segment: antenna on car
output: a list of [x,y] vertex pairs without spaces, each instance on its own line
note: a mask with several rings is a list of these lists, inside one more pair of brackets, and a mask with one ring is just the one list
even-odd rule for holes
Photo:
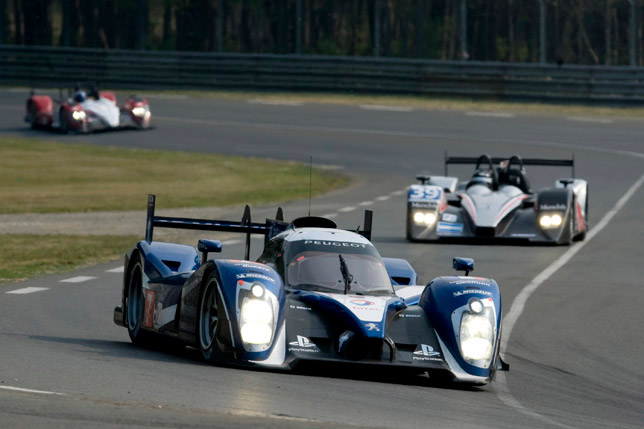
[[312,189],[312,156],[310,156],[310,177],[309,196],[309,207],[308,214],[310,217],[311,213],[311,209]]

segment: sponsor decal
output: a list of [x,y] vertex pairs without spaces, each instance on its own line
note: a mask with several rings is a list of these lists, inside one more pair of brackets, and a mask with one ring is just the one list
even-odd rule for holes
[[270,270],[269,268],[259,264],[241,263],[235,263],[234,266],[241,267],[241,268],[254,269],[263,270],[261,271],[269,272]]
[[492,294],[491,292],[475,289],[469,289],[467,290],[460,291],[452,293],[455,298],[456,297],[468,294],[472,294],[476,293],[477,294],[481,294],[489,296],[493,295]]
[[463,279],[461,276],[461,279],[457,280],[453,280],[448,283],[457,285],[468,284],[474,284],[484,286],[490,286],[490,284],[487,280],[480,278],[478,279],[474,277]]
[[420,318],[421,316],[420,314],[416,314],[410,313],[411,314],[401,313],[403,314],[399,314],[398,317],[403,318]]
[[289,345],[294,347],[289,347],[289,351],[302,352],[320,352],[316,344],[306,337],[297,335],[297,340],[289,343]]
[[144,315],[143,326],[149,328],[153,327],[154,321],[155,300],[156,292],[152,290],[146,289],[145,292],[145,304]]
[[311,308],[298,305],[291,305],[293,304],[289,305],[290,309],[294,309],[301,310],[310,311],[313,309]]
[[426,201],[420,202],[416,201],[412,201],[411,203],[411,207],[414,208],[435,208],[438,206],[438,202],[434,201]]
[[274,279],[268,276],[262,274],[256,273],[244,273],[240,274],[237,274],[236,277],[238,279],[252,278],[256,278],[266,280],[275,283]]
[[[457,221],[457,215],[448,213],[444,213],[442,217],[442,219],[443,221],[452,223]],[[461,227],[462,229],[462,226]]]
[[461,235],[463,231],[463,224],[458,223],[438,222],[437,227],[437,233],[440,235]]
[[439,200],[442,195],[442,191],[440,187],[434,186],[412,185],[409,191],[408,198],[411,200]]
[[352,304],[359,306],[371,306],[376,304],[372,301],[367,300],[363,299],[351,299],[349,302]]
[[425,344],[421,344],[419,349],[413,352],[412,359],[417,360],[426,361],[430,360],[435,361],[441,361],[440,357],[441,353],[436,351],[430,346]]
[[375,331],[379,332],[380,330],[380,329],[376,323],[366,323],[365,326],[367,329],[367,331]]
[[350,242],[329,241],[319,240],[305,240],[304,244],[310,244],[326,246],[345,247],[362,248],[366,248],[365,244]]
[[566,205],[564,204],[558,203],[560,204],[543,204],[539,205],[539,209],[542,210],[566,210]]

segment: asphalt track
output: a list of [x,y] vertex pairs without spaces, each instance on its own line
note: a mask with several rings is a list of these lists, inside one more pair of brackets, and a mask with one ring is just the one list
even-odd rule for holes
[[[522,310],[515,305],[511,333],[504,354],[512,370],[488,387],[472,389],[432,385],[426,377],[388,373],[370,374],[351,371],[302,371],[292,374],[210,366],[203,363],[194,350],[149,350],[131,346],[126,330],[112,324],[112,309],[119,299],[121,274],[107,271],[118,267],[120,262],[0,287],[0,427],[345,427],[641,427],[644,423],[644,346],[642,277],[644,188],[636,185],[644,173],[644,125],[633,119],[592,120],[562,116],[494,115],[478,112],[367,110],[358,106],[265,104],[261,102],[150,96],[155,130],[143,132],[102,133],[90,136],[67,136],[31,131],[20,122],[26,93],[0,90],[0,133],[49,138],[72,144],[79,142],[205,152],[217,152],[306,161],[312,155],[315,163],[336,166],[358,178],[356,186],[312,201],[313,214],[333,214],[339,225],[353,228],[362,222],[362,208],[374,209],[374,241],[382,255],[408,258],[424,283],[439,274],[450,274],[452,256],[470,256],[476,259],[476,275],[494,277],[501,287],[506,316],[518,296],[526,299],[525,286],[533,285]],[[404,189],[419,171],[442,172],[443,152],[455,154],[477,154],[567,157],[574,151],[578,175],[590,182],[590,218],[592,226],[602,225],[586,244],[562,247],[409,244],[404,239]],[[547,186],[570,172],[546,168],[530,168],[533,187]],[[287,219],[307,213],[307,201],[285,205]],[[4,293],[29,286],[49,289],[24,295]],[[241,256],[240,244],[226,245],[225,255]],[[77,276],[95,277],[78,283],[59,282]],[[273,208],[258,208],[255,219],[271,214]],[[453,172],[466,175],[469,169],[454,168]]]

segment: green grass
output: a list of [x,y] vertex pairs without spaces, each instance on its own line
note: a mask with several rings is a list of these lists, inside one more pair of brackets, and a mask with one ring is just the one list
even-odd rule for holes
[[156,94],[169,94],[184,95],[196,98],[242,99],[243,100],[256,99],[292,101],[308,103],[355,105],[367,104],[404,106],[422,110],[475,111],[498,112],[509,112],[545,116],[553,116],[566,115],[592,117],[624,117],[640,119],[644,115],[644,108],[631,106],[614,106],[588,105],[572,103],[548,103],[513,101],[501,101],[490,99],[472,99],[464,97],[446,97],[407,95],[376,95],[349,93],[344,94],[334,93],[251,91],[214,90],[210,91],[194,91],[188,90],[172,91],[145,91],[141,93]]
[[[86,144],[62,144],[22,138],[4,137],[0,139],[0,213],[43,213],[134,210],[146,208],[148,193],[156,194],[166,208],[221,206],[245,203],[254,205],[293,200],[307,197],[309,190],[309,167],[300,163],[221,155],[94,146]],[[313,193],[317,195],[346,186],[349,181],[347,177],[314,167],[313,176]]]
[[131,248],[140,238],[135,236],[89,236],[8,234],[0,236],[2,243],[0,247],[0,285],[54,273],[59,273],[116,259],[122,259],[125,252]]
[[[147,193],[156,193],[165,208],[220,206],[247,203],[255,205],[272,202],[281,202],[308,197],[309,189],[309,167],[299,163],[205,154],[101,147],[85,144],[66,144],[3,136],[0,140],[0,213],[4,214],[144,210],[147,205]],[[0,285],[49,274],[71,271],[78,268],[121,258],[141,237],[117,235],[51,235],[5,234],[0,236]],[[316,195],[343,187],[349,183],[348,177],[322,169],[313,169],[313,194]]]

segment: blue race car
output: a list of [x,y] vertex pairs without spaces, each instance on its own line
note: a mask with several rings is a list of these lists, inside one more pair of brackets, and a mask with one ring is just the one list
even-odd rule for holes
[[[499,288],[494,280],[468,276],[473,267],[473,259],[454,258],[454,269],[465,272],[465,276],[437,277],[425,286],[417,284],[417,275],[406,260],[381,257],[370,241],[372,212],[365,212],[365,230],[355,232],[338,229],[332,220],[311,216],[284,223],[280,208],[275,219],[253,224],[248,206],[240,222],[155,216],[155,196],[149,195],[146,238],[126,254],[121,304],[114,309],[114,323],[126,327],[134,344],[174,339],[199,349],[206,361],[290,370],[301,361],[349,363],[413,369],[437,378],[477,385],[487,384],[493,379],[496,371],[509,369],[499,356],[502,312]],[[245,260],[213,259],[209,256],[222,250],[221,241],[201,239],[197,247],[152,241],[154,227],[236,232],[247,234]],[[264,250],[257,262],[248,261],[251,234],[265,235]]]

